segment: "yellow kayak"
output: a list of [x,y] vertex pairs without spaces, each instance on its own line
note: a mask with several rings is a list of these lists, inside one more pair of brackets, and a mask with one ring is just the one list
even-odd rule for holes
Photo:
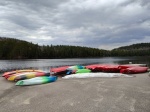
[[21,80],[28,79],[36,77],[45,76],[49,76],[50,74],[51,73],[39,72],[23,72],[25,73],[21,73],[15,74],[10,76],[7,80],[12,81],[16,81]]
[[19,73],[30,72],[44,72],[42,70],[38,70],[30,69],[25,69],[21,70],[17,70],[8,72],[5,72],[2,76],[6,78],[6,79],[12,75]]

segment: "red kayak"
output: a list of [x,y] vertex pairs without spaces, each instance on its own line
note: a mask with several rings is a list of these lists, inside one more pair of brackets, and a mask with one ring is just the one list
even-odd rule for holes
[[84,67],[87,69],[89,69],[93,72],[98,72],[100,70],[97,70],[97,69],[100,64],[94,64],[92,65],[88,65]]
[[119,67],[119,65],[107,64],[95,64],[93,65],[87,65],[86,68],[91,70],[93,72],[118,72],[121,70],[117,67]]
[[85,66],[87,70],[88,69],[89,69],[93,72],[102,72],[105,67],[109,65],[107,64],[93,64],[95,65],[89,65]]
[[119,69],[124,69],[132,67],[140,67],[140,64],[125,64],[123,65],[119,65]]
[[50,71],[51,72],[53,73],[53,75],[66,74],[67,70],[67,68],[70,66],[61,66],[63,67],[51,68]]
[[120,70],[119,65],[107,65],[103,67],[103,72],[113,72],[117,73],[121,71]]
[[143,67],[137,66],[135,67],[130,67],[125,69],[121,69],[120,72],[120,73],[127,74],[133,74],[140,73],[144,73],[148,71],[148,67]]

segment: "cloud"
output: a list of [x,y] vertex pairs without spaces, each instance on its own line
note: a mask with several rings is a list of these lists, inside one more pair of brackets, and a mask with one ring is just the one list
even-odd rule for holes
[[21,39],[42,45],[76,45],[82,46],[93,47],[103,49],[111,49],[125,45],[143,42],[150,42],[150,25],[150,17],[149,12],[150,8],[150,4],[149,0],[104,0],[59,0],[55,1],[49,0],[41,1],[43,0],[4,0],[6,1],[0,0],[0,30],[1,36]]

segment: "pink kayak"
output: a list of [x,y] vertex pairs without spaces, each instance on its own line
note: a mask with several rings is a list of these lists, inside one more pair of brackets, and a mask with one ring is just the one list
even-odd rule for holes
[[135,67],[130,67],[125,69],[121,69],[120,72],[120,73],[129,74],[143,73],[144,73],[148,71],[148,67],[142,67],[139,66]]

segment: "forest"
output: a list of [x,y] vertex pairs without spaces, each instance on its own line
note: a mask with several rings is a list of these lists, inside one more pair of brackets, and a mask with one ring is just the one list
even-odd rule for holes
[[49,59],[68,58],[92,58],[116,56],[150,56],[150,43],[146,43],[132,44],[134,45],[120,47],[112,50],[106,50],[95,48],[83,47],[79,46],[61,45],[45,45],[41,46],[37,44],[33,44],[32,42],[28,42],[26,41],[20,40],[13,38],[0,37],[0,59]]

